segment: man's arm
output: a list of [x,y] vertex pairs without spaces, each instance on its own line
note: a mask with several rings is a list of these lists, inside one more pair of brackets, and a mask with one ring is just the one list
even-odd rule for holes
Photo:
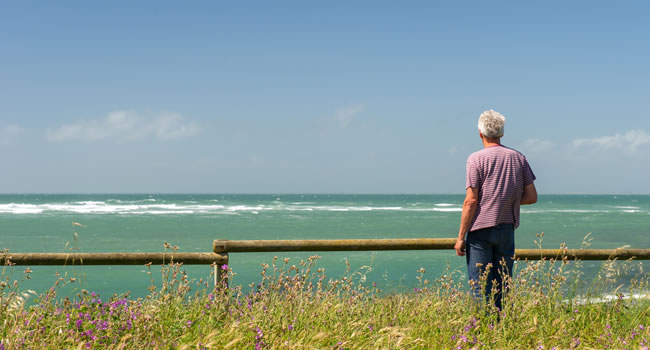
[[470,228],[470,226],[475,215],[478,202],[478,188],[468,187],[466,193],[466,197],[463,204],[459,233],[457,241],[455,245],[456,252],[458,256],[465,256],[465,237]]
[[525,186],[523,191],[521,200],[520,204],[523,205],[533,204],[537,202],[537,193],[535,185],[532,183],[530,184]]

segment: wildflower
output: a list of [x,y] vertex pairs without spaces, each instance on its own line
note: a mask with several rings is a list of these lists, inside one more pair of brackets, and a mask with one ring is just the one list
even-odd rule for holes
[[83,320],[82,319],[78,319],[75,323],[75,325],[77,328],[81,328],[83,324]]
[[582,343],[580,341],[579,338],[574,338],[572,345],[572,348],[577,347]]
[[294,328],[292,324],[289,324],[288,326],[288,330],[291,331],[293,331]]
[[372,330],[373,332],[374,328],[372,324],[370,324],[369,323],[368,328],[371,332]]
[[227,270],[228,269],[228,265],[227,264],[223,264],[222,266],[221,264],[221,269],[223,270]]
[[192,326],[193,322],[190,320],[189,319],[186,323],[188,329],[189,328]]

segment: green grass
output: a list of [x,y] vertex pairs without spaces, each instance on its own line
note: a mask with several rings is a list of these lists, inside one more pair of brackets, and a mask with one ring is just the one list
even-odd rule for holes
[[[49,291],[32,297],[29,304],[24,301],[31,295],[20,290],[20,281],[12,282],[9,266],[3,271],[0,295],[0,349],[344,349],[606,349],[640,349],[650,347],[650,300],[648,296],[648,276],[642,269],[638,279],[625,286],[625,295],[613,283],[617,272],[634,262],[606,262],[597,278],[589,283],[580,280],[580,263],[561,261],[530,262],[509,282],[503,310],[499,311],[476,302],[469,296],[467,283],[460,274],[449,273],[429,281],[423,268],[414,275],[418,285],[412,293],[383,293],[360,272],[348,271],[337,279],[330,279],[317,264],[318,256],[294,264],[286,258],[262,265],[262,275],[259,282],[248,286],[216,289],[207,282],[188,280],[181,265],[171,264],[163,267],[161,285],[151,285],[148,297],[135,299],[123,295],[106,298],[84,291],[74,298],[57,298],[57,292],[63,284],[78,283],[60,276]],[[236,275],[228,268],[227,277],[236,281]],[[603,300],[602,295],[609,294],[617,296],[610,300]]]

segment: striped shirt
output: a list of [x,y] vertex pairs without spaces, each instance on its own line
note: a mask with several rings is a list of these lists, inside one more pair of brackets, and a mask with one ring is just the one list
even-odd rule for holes
[[501,224],[513,224],[516,229],[519,225],[520,203],[524,187],[532,183],[536,179],[524,155],[513,149],[499,145],[489,147],[473,153],[468,157],[466,171],[466,188],[478,188],[478,203],[475,216],[470,227],[470,231],[491,227]]

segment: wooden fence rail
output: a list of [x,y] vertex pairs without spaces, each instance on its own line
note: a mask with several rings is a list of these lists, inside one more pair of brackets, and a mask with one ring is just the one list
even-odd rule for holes
[[171,262],[187,264],[204,264],[208,265],[215,264],[219,265],[228,263],[228,254],[204,253],[181,253],[175,252],[173,253],[4,253],[0,254],[0,264],[3,265],[9,260],[12,264],[19,265],[142,265],[150,263],[158,265],[161,264],[167,264]]
[[[176,263],[214,265],[215,286],[221,280],[224,271],[221,267],[229,263],[229,253],[248,252],[343,251],[417,250],[435,250],[454,249],[456,240],[452,238],[413,238],[409,239],[351,239],[329,240],[213,240],[213,253],[39,253],[0,253],[0,266],[10,263],[14,265],[135,265]],[[514,256],[520,260],[564,259],[573,260],[603,260],[614,259],[625,260],[629,259],[650,260],[650,249],[517,249]],[[223,280],[227,286],[227,279],[224,275]]]
[[[257,252],[284,252],[307,251],[368,251],[391,250],[433,250],[454,249],[456,239],[450,238],[415,238],[411,239],[351,239],[329,240],[215,240],[213,244],[214,253]],[[522,260],[560,259],[564,257],[569,260],[592,260],[627,259],[650,260],[650,249],[516,249],[515,254],[516,258]]]
[[223,271],[221,266],[228,264],[228,254],[206,253],[184,253],[174,252],[172,253],[0,253],[0,265],[5,265],[9,263],[13,265],[27,265],[31,266],[44,265],[138,265],[152,264],[161,265],[172,263],[214,265],[214,283],[216,287],[221,280]]

